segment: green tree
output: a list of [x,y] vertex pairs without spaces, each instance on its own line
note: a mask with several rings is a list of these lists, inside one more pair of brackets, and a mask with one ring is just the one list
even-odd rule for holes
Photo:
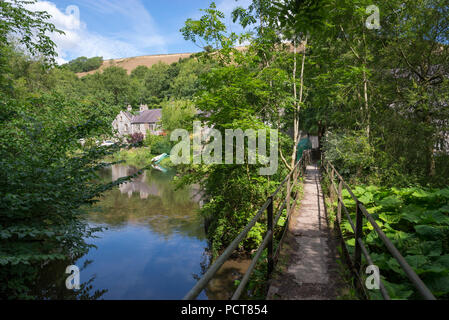
[[[253,39],[247,50],[239,51],[233,47],[237,41],[251,38],[246,33],[240,36],[233,33],[228,34],[223,22],[224,15],[212,4],[209,9],[201,10],[206,14],[198,20],[189,19],[181,30],[186,38],[202,44],[204,46],[212,46],[215,50],[203,53],[212,60],[213,67],[199,77],[199,90],[195,96],[195,106],[204,113],[199,117],[207,124],[222,132],[223,137],[225,129],[255,129],[282,128],[285,119],[282,112],[292,100],[291,89],[291,78],[288,73],[281,69],[282,59],[289,55],[286,46],[279,46],[280,54],[275,54],[275,43],[280,43],[279,38],[268,32],[262,42],[260,38]],[[234,164],[194,165],[183,178],[184,183],[194,182],[199,183],[210,201],[200,210],[206,219],[208,227],[208,235],[214,256],[235,237],[253,216],[266,197],[286,174],[285,167],[281,166],[277,173],[271,177],[259,176],[260,165],[247,164],[247,158],[245,165]],[[256,231],[251,234],[243,245],[244,249],[251,249],[260,241],[264,230],[264,225],[257,225]],[[291,153],[291,139],[282,135],[283,146]],[[267,59],[267,53],[272,54],[273,58]]]
[[207,69],[207,65],[197,60],[197,59],[192,58],[178,64],[180,65],[179,72],[175,78],[171,81],[169,90],[170,96],[176,99],[185,98],[191,98],[198,89],[199,85],[199,78]]
[[103,58],[101,57],[96,57],[88,58],[83,56],[72,60],[65,64],[63,66],[76,73],[85,72],[98,69],[102,64],[103,62]]
[[159,62],[156,64],[152,65],[146,74],[145,85],[148,97],[152,104],[158,105],[161,102],[170,86],[170,77],[168,72],[170,68],[170,66],[163,62]]
[[120,104],[122,105],[126,104],[129,100],[129,96],[131,85],[130,79],[125,69],[116,66],[112,66],[107,68],[101,73],[100,77],[100,83],[103,89],[111,93],[114,98],[113,102],[116,106]]
[[192,127],[192,123],[193,119],[196,114],[196,109],[193,103],[189,100],[181,100],[170,100],[162,102],[162,123],[164,131],[170,132],[175,129],[182,128],[186,129]]
[[142,81],[145,79],[147,74],[149,70],[149,68],[145,66],[138,66],[130,72],[132,73],[130,74],[131,78],[135,78]]
[[[95,106],[88,101],[84,102],[53,90],[52,77],[69,79],[69,83],[77,81],[69,74],[60,74],[54,69],[50,72],[48,62],[54,59],[54,47],[46,33],[56,29],[47,21],[49,14],[28,11],[22,6],[30,1],[0,2],[1,53],[8,53],[1,56],[0,75],[0,181],[0,296],[7,299],[32,298],[37,289],[33,287],[43,266],[52,262],[63,261],[72,263],[89,249],[86,239],[99,229],[89,227],[82,217],[85,210],[102,192],[111,188],[127,178],[107,184],[95,182],[97,169],[109,165],[101,161],[105,156],[117,150],[120,146],[104,147],[86,144],[84,148],[79,144],[79,139],[95,140],[111,133],[110,124],[117,111],[100,101]],[[14,41],[22,43],[30,53],[43,55],[41,64],[37,59],[26,59],[14,50]],[[18,71],[10,67],[17,63],[24,67]],[[22,90],[26,95],[19,95],[15,90]],[[63,84],[60,88],[65,93]]]

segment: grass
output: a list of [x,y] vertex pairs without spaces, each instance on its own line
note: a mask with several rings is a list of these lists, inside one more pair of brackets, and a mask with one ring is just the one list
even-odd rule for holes
[[[126,164],[138,167],[142,167],[147,166],[151,164],[151,159],[157,155],[151,153],[150,148],[146,147],[139,147],[141,148],[123,149],[121,150],[110,157],[106,160],[115,161],[125,161]],[[166,168],[169,167],[173,167],[174,165],[170,160],[170,158],[166,158],[160,162],[161,166]]]

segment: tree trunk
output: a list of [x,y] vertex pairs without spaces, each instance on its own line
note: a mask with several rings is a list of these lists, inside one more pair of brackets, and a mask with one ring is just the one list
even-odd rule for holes
[[[370,112],[368,98],[368,93],[367,84],[368,80],[367,79],[366,72],[364,69],[363,73],[364,93],[364,98],[366,117],[366,129],[367,137],[369,140],[370,136]],[[364,68],[366,66],[365,64]]]
[[[304,44],[300,77],[301,81],[300,82],[299,102],[297,99],[297,92],[296,77],[297,67],[296,58],[297,54],[296,41],[293,41],[294,59],[293,71],[292,75],[293,81],[294,110],[294,117],[293,121],[294,128],[294,132],[293,143],[294,141],[293,149],[291,157],[291,169],[296,165],[296,160],[297,146],[299,142],[301,131],[300,133],[299,126],[299,114],[303,98],[303,85],[304,71],[306,52],[306,48],[308,39],[306,38]],[[288,179],[287,184],[287,190],[286,207],[288,213],[290,210],[290,201],[291,193],[292,179]]]
[[[430,137],[429,136],[428,149],[428,173],[429,177],[434,177],[436,173],[435,154],[434,156],[435,149],[434,151],[435,143],[434,135],[433,133],[429,133]],[[432,120],[430,115],[427,115],[426,118],[427,125],[430,127],[432,124]]]

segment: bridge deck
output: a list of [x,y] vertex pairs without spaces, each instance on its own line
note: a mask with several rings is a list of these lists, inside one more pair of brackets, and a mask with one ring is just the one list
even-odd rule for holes
[[267,299],[298,300],[313,299],[311,300],[333,299],[337,298],[337,291],[340,281],[336,260],[337,256],[335,248],[335,242],[328,226],[326,212],[320,182],[320,173],[316,164],[307,166],[304,184],[304,195],[300,204],[292,213],[280,253],[278,263],[269,287]]

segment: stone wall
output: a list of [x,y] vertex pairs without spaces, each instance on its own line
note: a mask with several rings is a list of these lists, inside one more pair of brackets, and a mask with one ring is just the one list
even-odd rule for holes
[[120,137],[133,133],[133,127],[132,127],[130,119],[127,117],[123,111],[121,111],[117,116],[113,122],[113,128],[118,131],[118,134]]

